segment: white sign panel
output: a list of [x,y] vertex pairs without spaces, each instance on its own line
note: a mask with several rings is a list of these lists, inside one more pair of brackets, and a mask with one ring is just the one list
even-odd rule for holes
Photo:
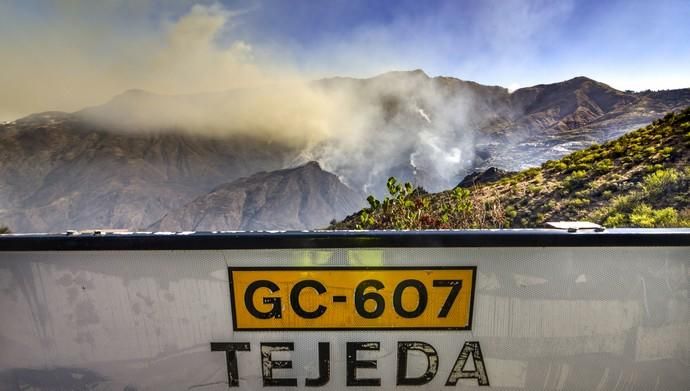
[[84,389],[107,390],[348,389],[454,389],[467,387],[506,390],[689,390],[690,320],[688,290],[690,247],[351,248],[234,250],[0,252],[0,390]]

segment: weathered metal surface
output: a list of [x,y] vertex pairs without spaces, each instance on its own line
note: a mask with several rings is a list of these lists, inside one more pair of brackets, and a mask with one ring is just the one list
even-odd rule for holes
[[[443,389],[454,378],[459,386],[482,384],[478,377],[456,379],[458,362],[464,353],[468,372],[483,364],[490,388],[505,390],[686,390],[690,388],[690,305],[689,301],[690,245],[654,247],[483,247],[353,248],[135,251],[0,251],[0,390],[92,389],[97,390],[226,390],[231,381],[225,352],[211,350],[211,343],[247,344],[249,351],[236,351],[237,385],[245,390],[267,386],[266,379],[293,379],[297,387],[314,386],[334,390],[346,388],[355,364],[347,354],[357,348],[355,361],[376,361],[376,368],[354,369],[356,379],[379,379],[374,389],[394,389],[402,378],[418,378],[417,389]],[[473,321],[470,330],[233,331],[228,275],[228,267],[334,267],[477,266]],[[481,362],[472,354],[473,343],[481,347]]]

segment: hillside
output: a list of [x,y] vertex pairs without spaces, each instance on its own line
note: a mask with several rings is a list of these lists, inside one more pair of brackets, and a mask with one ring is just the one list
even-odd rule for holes
[[[374,162],[374,169],[380,173],[375,184],[366,170],[363,174],[358,160],[330,165],[335,172],[354,172],[349,179],[356,188],[360,185],[380,196],[386,191],[382,181],[391,176],[437,191],[452,186],[470,171],[495,167],[512,171],[532,167],[594,144],[607,141],[647,124],[669,112],[680,110],[690,105],[690,89],[639,93],[617,90],[604,83],[582,76],[559,82],[522,88],[512,91],[500,86],[489,86],[450,77],[431,77],[420,70],[406,72],[391,72],[369,79],[334,78],[320,81],[325,89],[349,90],[365,108],[381,108],[385,121],[358,147],[376,155],[384,154],[384,160],[391,163]],[[398,150],[398,156],[385,156],[390,149]],[[390,140],[396,140],[393,147]]]
[[[68,229],[117,228],[141,230],[217,187],[262,171],[270,172],[316,160],[355,191],[380,196],[386,192],[385,179],[392,175],[434,191],[450,188],[470,172],[495,167],[511,171],[536,165],[597,142],[602,142],[657,119],[664,112],[690,104],[690,89],[638,93],[624,92],[584,77],[512,91],[450,77],[430,77],[419,70],[407,72],[391,72],[367,79],[333,78],[312,83],[327,94],[347,95],[352,105],[342,108],[345,122],[337,122],[325,138],[312,138],[278,129],[263,133],[251,128],[237,129],[229,117],[214,130],[186,127],[173,114],[160,122],[161,114],[183,112],[189,108],[221,108],[241,102],[247,91],[239,90],[208,94],[165,96],[138,90],[127,91],[105,103],[73,113],[53,112],[40,113],[0,125],[0,224],[16,232],[63,232]],[[327,221],[336,216],[324,215],[318,221]],[[302,223],[284,228],[301,229]],[[287,117],[299,119],[298,112]]]
[[217,187],[207,194],[199,197],[180,208],[168,212],[162,219],[151,226],[151,230],[172,231],[257,230],[285,230],[305,229],[325,226],[330,220],[341,218],[362,206],[363,197],[340,182],[336,176],[323,170],[316,162],[311,162],[299,167],[271,172],[262,172]]
[[140,229],[148,226],[170,210],[181,206],[218,185],[257,172],[283,168],[295,155],[290,148],[264,140],[248,137],[237,137],[230,139],[219,139],[172,132],[138,132],[135,128],[129,133],[117,132],[92,125],[74,114],[56,113],[45,113],[31,116],[0,127],[0,221],[15,232],[62,232],[69,229],[112,228]]
[[420,229],[447,228],[541,227],[548,221],[566,221],[587,220],[609,227],[690,227],[690,107],[680,112],[667,114],[664,118],[612,141],[569,154],[561,159],[549,161],[538,167],[506,175],[494,182],[477,184],[469,189],[458,187],[452,190],[428,195],[410,185],[401,185],[391,177],[388,183],[390,196],[382,201],[369,197],[370,207],[359,212],[332,226],[333,229]]

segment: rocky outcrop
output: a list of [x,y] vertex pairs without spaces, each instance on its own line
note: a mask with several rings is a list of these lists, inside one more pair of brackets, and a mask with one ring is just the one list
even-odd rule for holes
[[321,169],[318,163],[312,162],[298,167],[270,172],[262,172],[217,187],[207,194],[199,197],[187,204],[166,214],[162,219],[151,226],[151,230],[170,231],[261,230],[287,230],[325,228],[332,219],[340,219],[353,211],[363,206],[363,197],[342,183],[336,176]]
[[513,174],[513,172],[502,170],[495,167],[491,167],[485,171],[479,172],[473,172],[465,177],[456,187],[468,188],[472,187],[476,185],[490,183],[495,182],[508,175]]

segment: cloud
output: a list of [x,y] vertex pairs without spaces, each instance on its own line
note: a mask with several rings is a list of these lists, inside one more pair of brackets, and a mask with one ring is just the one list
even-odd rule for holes
[[[450,88],[443,79],[431,79],[422,72],[388,74],[364,83],[347,79],[312,82],[313,73],[348,72],[344,67],[359,74],[428,65],[433,69],[439,58],[448,57],[465,69],[481,68],[488,58],[466,58],[483,46],[506,66],[518,54],[540,49],[534,46],[534,39],[568,11],[567,7],[507,2],[505,10],[493,11],[484,3],[477,9],[453,9],[453,1],[416,19],[414,15],[397,14],[386,24],[357,26],[352,33],[342,37],[327,36],[308,52],[296,50],[291,58],[274,46],[250,40],[235,30],[254,10],[232,10],[215,3],[196,4],[172,3],[163,13],[153,1],[119,3],[102,8],[90,2],[61,1],[55,8],[44,10],[51,18],[40,18],[22,7],[0,10],[0,33],[9,38],[0,40],[3,62],[0,74],[0,121],[43,110],[74,111],[103,102],[109,103],[80,112],[94,122],[131,131],[179,131],[218,136],[242,134],[292,145],[300,152],[293,164],[317,159],[324,168],[341,176],[350,186],[369,192],[381,187],[389,175],[397,175],[433,190],[449,187],[473,164],[476,132],[483,108],[469,88]],[[457,25],[444,15],[465,11],[479,20]],[[297,65],[294,56],[303,56],[312,66]],[[514,24],[531,24],[523,28]]]
[[[172,19],[162,16],[152,16],[145,11],[147,2],[123,2],[116,13],[107,3],[101,7],[89,6],[89,2],[80,2],[78,7],[67,1],[60,1],[52,8],[41,10],[51,15],[43,19],[7,4],[0,17],[0,31],[3,35],[0,45],[3,61],[0,79],[0,120],[8,120],[37,111],[52,110],[73,111],[98,102],[102,102],[127,89],[138,88],[165,94],[179,94],[253,87],[263,84],[289,80],[294,76],[272,70],[268,75],[253,58],[253,47],[242,40],[230,40],[224,45],[220,40],[221,34],[240,13],[227,10],[218,4],[206,5],[198,4],[191,6],[185,14]],[[121,19],[131,15],[124,30]]]
[[[218,4],[195,4],[175,18],[161,18],[156,25],[147,25],[138,19],[128,23],[134,31],[120,31],[120,35],[111,35],[113,26],[106,23],[118,18],[118,13],[109,20],[102,9],[71,7],[69,2],[60,2],[54,18],[45,26],[33,22],[20,32],[15,28],[15,38],[0,41],[0,52],[4,53],[3,70],[0,75],[0,119],[9,120],[38,111],[53,110],[74,111],[106,101],[128,89],[149,91],[154,94],[127,94],[119,96],[108,104],[85,112],[91,120],[105,122],[112,127],[136,129],[170,128],[217,134],[243,132],[298,143],[306,143],[315,138],[324,138],[333,123],[344,122],[340,115],[343,104],[334,94],[327,98],[310,86],[309,81],[274,58],[268,64],[255,59],[252,44],[232,37],[232,23],[245,11],[232,11]],[[143,4],[133,11],[141,19],[147,13]],[[174,96],[200,94],[193,99]]]

